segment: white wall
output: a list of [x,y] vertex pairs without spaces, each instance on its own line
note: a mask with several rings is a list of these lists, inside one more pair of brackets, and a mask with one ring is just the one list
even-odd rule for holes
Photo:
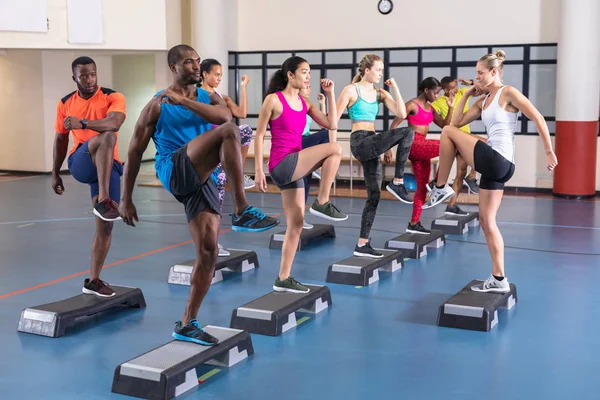
[[[113,89],[121,93],[125,96],[127,104],[127,117],[120,129],[118,141],[119,147],[119,157],[121,161],[126,161],[129,145],[133,135],[135,125],[142,110],[157,91],[156,88],[155,54],[143,54],[141,55],[116,55],[112,57],[113,85]],[[151,140],[142,160],[154,159],[156,148]]]
[[2,96],[0,96],[0,120],[3,124],[0,128],[0,136],[2,140],[2,146],[0,146],[0,170],[22,170],[26,171],[41,170],[44,166],[45,155],[44,126],[44,115],[40,95],[42,83],[41,56],[40,52],[27,50],[7,50],[5,55],[0,57],[0,79],[2,90]]
[[[391,14],[384,16],[377,11],[377,0],[305,0],[301,3],[285,1],[261,0],[238,0],[237,28],[239,33],[237,51],[260,50],[360,48],[457,45],[531,43],[557,42],[558,0],[512,0],[496,1],[462,0],[394,1],[394,8]],[[297,20],[295,27],[290,25]]]
[[103,27],[104,43],[100,45],[72,45],[68,43],[67,12],[67,0],[48,0],[48,8],[49,30],[45,33],[13,32],[0,32],[0,48],[72,49],[76,48],[99,49],[156,50],[165,50],[167,45],[167,2],[174,4],[180,0],[103,0]]

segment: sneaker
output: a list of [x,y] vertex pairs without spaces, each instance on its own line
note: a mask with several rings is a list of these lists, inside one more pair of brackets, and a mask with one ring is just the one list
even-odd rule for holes
[[309,212],[314,215],[330,220],[335,221],[342,221],[348,219],[347,215],[341,212],[335,205],[330,202],[320,205],[316,198],[310,209],[309,207]]
[[454,190],[447,184],[443,186],[445,187],[439,188],[433,186],[430,196],[429,200],[423,205],[422,209],[426,209],[431,208],[441,203],[455,194]]
[[435,179],[426,184],[426,188],[428,192],[431,192],[432,188],[435,187],[436,180]]
[[321,175],[320,170],[316,170],[312,172],[312,177],[316,179],[321,180]]
[[84,285],[81,291],[85,294],[92,294],[100,297],[107,298],[115,296],[116,294],[113,289],[109,288],[111,287],[103,281],[99,279],[92,280],[91,282],[89,278],[84,279]]
[[469,213],[464,211],[457,206],[458,205],[450,206],[448,205],[446,208],[445,213],[446,215],[463,216],[467,216],[470,214]]
[[473,179],[465,178],[463,181],[467,186],[470,193],[477,194],[479,194],[479,188],[477,182],[477,181],[474,177]]
[[227,257],[231,255],[231,253],[225,249],[224,248],[219,242],[218,244],[218,257]]
[[370,238],[369,240],[365,245],[361,246],[356,245],[354,251],[353,255],[358,257],[377,258],[382,258],[384,255],[378,252],[372,248],[370,242]]
[[184,341],[192,342],[198,344],[206,346],[211,346],[216,344],[219,342],[218,339],[209,334],[200,327],[196,319],[192,319],[189,324],[182,326],[182,321],[177,321],[173,332],[172,337],[177,340]]
[[246,189],[250,189],[255,187],[255,181],[249,176],[248,175],[244,175],[244,188]]
[[413,200],[408,193],[404,184],[395,184],[392,182],[393,183],[389,183],[386,187],[387,191],[391,193],[393,195],[400,201],[407,204],[413,204]]
[[472,286],[470,290],[477,292],[486,292],[503,293],[507,293],[511,291],[510,286],[506,276],[502,281],[498,281],[493,275],[491,275],[487,280],[480,284]]
[[236,232],[261,232],[273,228],[279,224],[279,220],[265,215],[263,211],[255,207],[248,205],[239,218],[232,214],[232,230]]
[[309,230],[314,228],[314,226],[313,225],[306,222],[304,222],[303,225],[303,229],[305,229]]
[[108,198],[98,203],[94,206],[93,213],[103,220],[109,222],[114,221],[121,220],[121,218],[118,209],[118,204],[110,198]]
[[273,286],[274,290],[279,292],[302,293],[307,293],[311,290],[309,288],[303,285],[290,276],[284,280],[280,280],[278,276]]
[[414,224],[413,224],[409,222],[406,232],[411,233],[418,234],[422,234],[426,235],[432,233],[421,225],[420,221]]

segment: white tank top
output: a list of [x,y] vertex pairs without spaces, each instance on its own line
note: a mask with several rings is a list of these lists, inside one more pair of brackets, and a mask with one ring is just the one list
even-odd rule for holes
[[482,109],[481,118],[486,127],[486,131],[488,136],[487,143],[490,146],[508,160],[514,163],[514,134],[517,127],[519,112],[508,112],[501,108],[499,104],[499,100],[501,93],[505,86],[499,89],[491,103],[486,109],[483,109],[488,98],[489,93],[485,98],[482,104]]

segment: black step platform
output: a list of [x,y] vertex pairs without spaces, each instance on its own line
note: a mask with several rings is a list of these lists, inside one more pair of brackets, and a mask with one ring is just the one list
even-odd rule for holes
[[379,280],[379,271],[394,272],[402,267],[404,263],[404,251],[381,249],[374,249],[384,254],[384,258],[372,258],[353,256],[333,264],[329,266],[326,281],[332,283],[344,284],[357,286],[367,286],[376,282]]
[[[312,229],[303,229],[298,244],[298,251],[304,250],[308,244],[312,240],[323,238],[336,238],[335,230],[333,225],[315,224]],[[282,249],[285,233],[285,231],[271,235],[269,247],[271,249]]]
[[[253,251],[238,249],[226,249],[230,252],[230,256],[223,257],[219,257],[215,266],[215,270],[211,284],[219,282],[223,280],[223,275],[222,271],[237,272],[242,273],[253,269],[259,266],[257,254]],[[171,266],[169,270],[168,283],[184,285],[190,285],[190,279],[195,260],[189,260],[182,263]]]
[[440,230],[446,234],[461,235],[467,233],[470,227],[475,227],[479,226],[479,212],[470,212],[467,216],[445,215],[432,221],[431,230],[435,229]]
[[473,280],[456,294],[440,306],[437,325],[440,326],[488,332],[498,323],[498,308],[512,309],[517,301],[517,290],[515,285],[510,282],[510,287],[511,291],[507,293],[484,293],[472,291],[471,286],[484,282],[477,280]]
[[189,342],[174,340],[126,362],[116,367],[112,387],[112,392],[141,398],[166,400],[180,395],[199,385],[196,368],[204,364],[226,367],[230,367],[245,359],[254,352],[251,337],[247,332],[234,329],[208,325],[203,327],[205,331],[219,339],[219,343],[213,346],[204,346]]
[[439,230],[431,230],[431,233],[426,235],[422,234],[406,233],[389,240],[385,244],[385,249],[403,250],[405,257],[416,259],[423,257],[427,254],[427,248],[441,248],[445,243],[445,236],[443,232]]
[[103,298],[89,294],[81,294],[64,300],[28,308],[22,311],[17,330],[22,332],[51,337],[57,337],[64,336],[66,330],[74,325],[77,318],[89,316],[117,307],[144,308],[146,304],[142,291],[138,288],[110,285],[117,295],[109,298]]
[[237,329],[242,329],[251,333],[273,336],[277,336],[296,326],[296,312],[317,314],[331,306],[331,295],[328,286],[304,285],[310,288],[310,293],[300,294],[274,291],[233,310],[230,326]]

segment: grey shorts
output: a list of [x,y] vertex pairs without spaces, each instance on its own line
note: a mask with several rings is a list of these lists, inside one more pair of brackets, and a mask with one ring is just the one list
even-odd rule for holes
[[270,175],[273,181],[280,190],[291,189],[304,188],[304,184],[303,177],[295,181],[291,181],[292,178],[295,171],[298,159],[298,152],[287,155],[283,160],[282,160],[270,171]]

